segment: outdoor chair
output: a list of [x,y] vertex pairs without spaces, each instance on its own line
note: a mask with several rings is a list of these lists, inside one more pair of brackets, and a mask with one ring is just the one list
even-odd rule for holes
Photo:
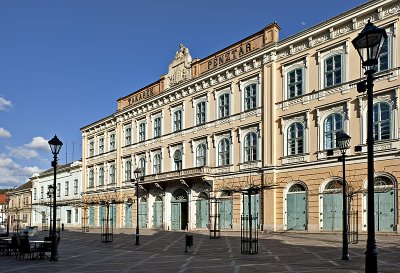
[[36,256],[40,254],[40,248],[32,247],[31,246],[28,238],[26,237],[17,237],[18,246],[18,250],[17,257],[15,258],[21,259],[21,255],[24,259],[25,258],[25,254],[28,254],[30,259],[34,258],[35,256],[32,255],[36,254]]

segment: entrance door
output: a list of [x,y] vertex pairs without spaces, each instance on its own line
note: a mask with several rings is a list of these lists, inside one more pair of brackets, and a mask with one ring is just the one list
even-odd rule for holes
[[342,230],[342,213],[343,209],[342,198],[342,194],[340,193],[330,193],[326,194],[323,194],[323,229],[329,231]]
[[186,191],[182,189],[178,189],[173,193],[171,203],[171,229],[174,230],[183,230],[187,228],[188,220],[188,197]]
[[[254,194],[256,195],[251,195],[251,205],[250,203],[251,209],[251,214],[253,218],[252,227],[254,227],[258,226],[259,220],[260,205],[259,202],[259,194]],[[243,215],[245,216],[249,216],[249,195],[247,194],[242,194],[243,198],[242,208],[243,210]],[[255,218],[253,217],[257,217],[257,219]]]
[[180,225],[180,203],[178,202],[173,202],[175,203],[171,203],[171,229],[174,230],[178,230]]
[[374,200],[375,206],[375,231],[393,231],[394,223],[394,190],[384,192],[375,192],[374,196],[375,196]]
[[153,207],[153,227],[157,228],[161,228],[162,227],[163,219],[163,202],[161,197],[159,196],[158,196],[155,201]]
[[287,194],[287,230],[306,230],[306,192],[304,186],[300,184],[296,184],[291,186]]
[[231,229],[232,227],[232,200],[230,199],[220,199],[219,202],[219,213],[220,215],[219,219],[220,221],[220,225],[219,225],[221,229]]
[[146,228],[147,226],[147,201],[146,199],[142,197],[140,202],[139,205],[139,227],[142,228]]
[[207,195],[205,193],[201,193],[199,196],[199,198],[196,202],[196,228],[207,228],[207,225],[209,221],[209,203]]
[[93,227],[94,225],[95,220],[94,207],[90,207],[89,210],[89,225]]
[[125,227],[127,228],[131,228],[132,226],[132,203],[125,203]]

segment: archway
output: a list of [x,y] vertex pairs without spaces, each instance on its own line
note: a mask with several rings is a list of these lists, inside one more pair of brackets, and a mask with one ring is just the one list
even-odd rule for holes
[[305,230],[307,221],[307,195],[305,186],[299,183],[296,183],[290,187],[287,193],[286,199],[287,213],[286,218],[287,216],[287,230]]
[[375,177],[374,182],[374,196],[375,218],[375,231],[393,231],[395,226],[395,200],[394,181],[388,177],[383,175]]
[[188,196],[186,191],[182,189],[178,189],[172,194],[171,205],[171,229],[174,230],[183,230],[187,229],[188,221]]

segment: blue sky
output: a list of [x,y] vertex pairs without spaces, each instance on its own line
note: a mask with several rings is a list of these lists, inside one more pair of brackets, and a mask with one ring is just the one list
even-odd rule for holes
[[167,72],[168,66],[174,57],[180,43],[188,47],[193,58],[203,58],[258,31],[275,21],[281,26],[280,39],[285,38],[366,2],[366,0],[337,1],[323,0],[279,1],[252,0],[242,1],[233,0],[227,1],[185,1],[82,0],[0,0],[0,188],[22,185],[33,173],[50,168],[52,157],[47,141],[56,134],[64,143],[60,156],[60,164],[81,158],[81,137],[80,128],[115,112],[117,107],[117,99],[151,83]]

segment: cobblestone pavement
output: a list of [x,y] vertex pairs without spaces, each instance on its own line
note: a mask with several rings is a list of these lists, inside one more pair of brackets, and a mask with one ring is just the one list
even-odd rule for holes
[[[207,232],[195,232],[191,233],[164,231],[141,230],[140,240],[141,246],[135,246],[135,236],[133,229],[124,233],[114,234],[112,243],[102,243],[100,234],[95,232],[86,233],[67,231],[63,231],[59,249],[60,259],[56,262],[51,262],[47,259],[43,260],[34,260],[24,259],[20,261],[16,260],[14,256],[0,256],[0,272],[36,273],[60,272],[64,273],[89,272],[106,273],[110,272],[125,273],[133,272],[156,273],[161,272],[194,273],[231,272],[235,273],[252,272],[322,272],[326,273],[345,272],[364,272],[366,236],[360,236],[359,244],[350,245],[350,261],[341,261],[341,234],[275,233],[271,234],[259,234],[259,253],[252,255],[241,254],[240,233],[234,232],[221,233],[220,239],[210,239]],[[379,272],[400,272],[400,235],[377,235]],[[194,238],[194,245],[185,253],[185,234],[192,234]]]

